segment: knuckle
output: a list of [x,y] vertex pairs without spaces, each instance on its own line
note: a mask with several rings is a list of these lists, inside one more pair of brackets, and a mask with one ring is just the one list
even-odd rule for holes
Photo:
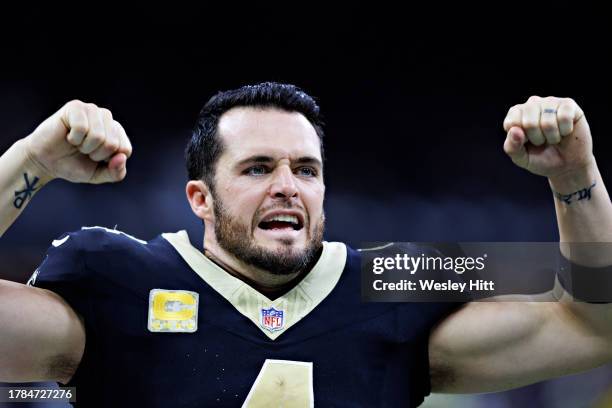
[[534,126],[527,129],[526,130],[529,136],[533,136],[537,137],[542,136],[542,132],[540,126],[538,125],[536,126]]
[[127,157],[130,157],[133,151],[133,146],[132,148],[131,142],[130,144],[128,140],[128,143],[122,147],[123,153],[125,153]]
[[528,135],[528,137],[531,143],[538,146],[544,143],[545,142],[545,138],[542,132],[539,131],[539,128],[537,132],[532,132],[532,133]]
[[529,139],[539,139],[544,136],[543,135],[540,127],[538,126],[534,126],[536,127],[531,127],[526,129],[527,137],[528,135]]
[[522,105],[523,104],[518,104],[511,106],[508,110],[508,115],[516,113],[521,110],[520,109]]
[[536,95],[533,95],[528,98],[527,102],[537,102],[541,100],[542,99],[541,97]]
[[106,150],[113,152],[117,151],[119,148],[119,142],[115,140],[112,140],[108,141],[108,139],[104,146]]
[[87,136],[88,139],[94,144],[101,144],[105,141],[105,136],[102,132],[98,131],[90,131]]
[[563,98],[562,101],[563,102],[569,105],[577,105],[577,104],[574,99],[567,97],[565,98]]
[[553,121],[548,120],[546,121],[542,121],[541,125],[540,125],[542,130],[545,132],[551,132],[556,130],[557,128],[557,124]]
[[117,134],[121,137],[127,137],[125,133],[125,131],[122,125],[117,121],[113,120],[112,125],[112,127]]
[[509,110],[508,108],[508,112],[507,116],[510,117],[520,117],[521,113],[522,114],[523,109],[523,104],[516,104],[518,105],[511,106]]
[[87,156],[93,161],[98,162],[105,160],[105,156],[100,153],[96,151],[96,152],[91,153]]
[[516,126],[520,126],[520,123],[517,123],[517,122],[507,118],[506,121],[505,119],[502,126],[505,131],[509,131],[512,127]]
[[82,123],[76,123],[72,124],[71,129],[72,130],[76,133],[81,134],[85,134],[88,132],[88,128],[86,124],[81,122]]
[[84,107],[86,104],[80,100],[78,99],[73,99],[66,103],[66,106],[69,108],[77,108]]
[[105,108],[98,108],[98,110],[104,119],[105,118],[112,119],[112,113],[109,109]]
[[125,149],[132,149],[132,145],[130,140],[126,137],[122,137],[121,140],[121,146]]
[[87,109],[86,105],[82,102],[78,100],[73,100],[67,103],[66,103],[63,109],[65,113],[72,123],[73,122],[83,120],[86,115]]
[[526,119],[528,120],[524,120],[522,124],[523,128],[527,130],[534,130],[538,128],[539,128],[538,122],[536,120],[530,119]]
[[512,122],[513,121],[520,120],[521,112],[520,106],[519,105],[515,105],[510,108],[509,109],[504,120],[504,123]]

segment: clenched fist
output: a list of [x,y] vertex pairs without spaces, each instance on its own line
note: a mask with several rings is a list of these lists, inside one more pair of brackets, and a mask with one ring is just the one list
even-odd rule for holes
[[523,104],[516,105],[510,108],[503,124],[507,135],[504,145],[504,150],[517,165],[535,174],[549,177],[555,177],[583,169],[594,162],[591,133],[582,109],[572,99],[566,98],[532,96]]
[[25,139],[26,150],[29,157],[40,169],[48,179],[59,178],[78,183],[91,183],[95,184],[121,181],[126,175],[126,163],[132,152],[132,146],[122,126],[114,120],[110,111],[92,104],[74,100],[64,105],[61,109],[38,126],[34,132]]

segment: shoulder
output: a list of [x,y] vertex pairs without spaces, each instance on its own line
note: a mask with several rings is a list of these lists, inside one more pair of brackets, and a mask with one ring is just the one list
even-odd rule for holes
[[77,257],[83,260],[105,257],[134,256],[149,256],[169,248],[163,239],[159,236],[152,240],[148,241],[138,238],[120,230],[97,226],[85,226],[78,230],[65,233],[53,240],[51,245],[48,250],[47,255],[53,255]]
[[138,288],[158,276],[166,276],[169,269],[175,270],[183,265],[175,252],[165,239],[159,236],[148,242],[116,229],[94,226],[63,234],[52,242],[43,261],[30,279],[30,285],[47,288],[68,297],[70,291],[88,288],[99,292],[109,287]]
[[53,241],[52,245],[57,248],[65,243],[78,247],[81,251],[96,251],[110,249],[115,249],[123,247],[130,247],[139,248],[149,243],[144,240],[135,237],[122,231],[99,226],[84,226],[79,230],[63,234],[61,237]]
[[147,241],[139,239],[120,231],[103,227],[94,226],[92,227],[83,227],[79,230],[64,233],[53,240],[47,250],[45,260],[50,258],[59,259],[68,259],[74,262],[82,262],[84,258],[91,254],[103,252],[111,252],[119,250],[127,250],[139,248],[148,245]]
[[38,275],[54,276],[58,279],[74,279],[91,276],[91,272],[97,271],[106,274],[128,267],[135,268],[143,262],[153,262],[152,258],[168,249],[159,237],[153,240],[151,245],[146,241],[135,237],[119,230],[96,226],[83,227],[79,230],[65,233],[53,240],[47,251],[45,258],[33,277],[34,281]]

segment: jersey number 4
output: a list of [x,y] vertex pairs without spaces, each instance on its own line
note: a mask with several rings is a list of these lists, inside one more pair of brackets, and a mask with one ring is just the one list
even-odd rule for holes
[[282,360],[274,360],[266,359],[242,407],[243,408],[276,408],[285,407],[310,408],[314,407],[313,382],[313,368],[311,362],[305,362]]

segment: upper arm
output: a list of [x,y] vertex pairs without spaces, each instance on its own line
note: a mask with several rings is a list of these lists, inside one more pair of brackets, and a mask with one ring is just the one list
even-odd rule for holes
[[0,381],[9,382],[54,381],[65,383],[72,377],[83,355],[85,343],[85,330],[82,321],[71,307],[58,295],[53,292],[12,282],[0,280],[0,325],[2,329],[0,339]]
[[582,321],[574,316],[571,311],[560,302],[473,302],[448,317],[431,333],[429,351],[432,386],[433,392],[485,392],[513,388],[550,378],[589,369],[605,363],[612,357],[612,346],[609,337],[597,335]]

